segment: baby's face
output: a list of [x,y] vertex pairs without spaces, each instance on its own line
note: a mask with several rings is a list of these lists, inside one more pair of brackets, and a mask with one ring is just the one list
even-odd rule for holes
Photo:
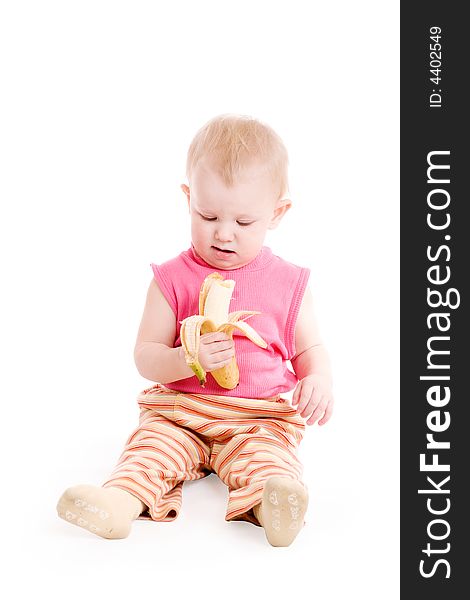
[[[197,253],[202,259],[215,268],[221,270],[229,270],[239,268],[251,262],[260,252],[268,229],[274,229],[290,206],[290,200],[277,201],[277,190],[268,175],[253,168],[238,182],[232,187],[227,187],[216,171],[207,164],[202,162],[197,165],[191,177],[190,188],[185,185],[181,186],[187,197],[191,221],[191,230],[192,242]],[[232,252],[222,252],[228,249]]]

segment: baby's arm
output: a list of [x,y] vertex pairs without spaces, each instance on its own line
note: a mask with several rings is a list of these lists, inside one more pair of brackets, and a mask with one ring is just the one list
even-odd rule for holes
[[[156,281],[152,279],[148,290],[146,302],[135,346],[134,357],[138,371],[144,378],[164,384],[194,376],[194,372],[187,364],[182,346],[173,347],[176,337],[177,326],[175,314],[160,289]],[[224,332],[213,332],[201,336],[200,341],[199,360],[205,371],[210,372],[229,363],[234,355],[234,343]]]
[[145,378],[156,382],[165,383],[191,377],[194,373],[186,363],[182,346],[173,348],[176,335],[176,317],[156,282],[153,278],[148,289],[146,301],[135,345],[134,356],[136,366],[140,374]]
[[313,424],[319,419],[319,425],[326,423],[330,418],[333,406],[331,370],[328,354],[322,342],[315,316],[311,291],[307,287],[299,311],[296,324],[295,336],[296,354],[291,361],[292,366],[299,380],[292,399],[302,417],[310,416],[306,424]]

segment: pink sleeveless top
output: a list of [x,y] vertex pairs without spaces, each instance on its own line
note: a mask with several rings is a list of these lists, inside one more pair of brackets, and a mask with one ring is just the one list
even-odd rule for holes
[[[310,273],[310,269],[294,265],[273,254],[269,247],[263,246],[257,257],[250,263],[238,269],[219,271],[225,279],[233,279],[236,283],[228,312],[243,310],[254,310],[262,312],[246,320],[268,344],[266,349],[258,347],[239,331],[235,330],[233,336],[240,375],[239,385],[234,390],[227,390],[219,386],[213,377],[208,372],[205,387],[201,386],[195,376],[164,384],[169,388],[183,392],[251,398],[268,398],[292,390],[299,380],[286,363],[295,355],[295,326],[300,306]],[[197,255],[192,244],[190,248],[174,258],[160,265],[151,264],[156,281],[174,313],[177,321],[177,336],[173,347],[181,346],[180,323],[184,318],[198,313],[199,292],[202,283],[207,275],[217,270]]]

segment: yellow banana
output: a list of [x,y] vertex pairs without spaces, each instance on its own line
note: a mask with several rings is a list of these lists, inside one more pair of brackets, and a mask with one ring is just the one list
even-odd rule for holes
[[[261,312],[257,311],[239,311],[228,313],[229,306],[235,284],[233,280],[225,279],[217,272],[213,272],[205,278],[200,290],[199,299],[199,314],[188,317],[181,322],[180,335],[186,361],[197,377],[203,388],[206,381],[206,373],[198,359],[200,339],[200,335],[216,331],[225,332],[232,340],[234,329],[240,330],[254,343],[263,348],[267,347],[266,343],[251,326],[243,321],[248,318]],[[239,384],[239,372],[236,358],[232,357],[231,362],[224,367],[210,372],[220,386],[226,389],[233,389]]]

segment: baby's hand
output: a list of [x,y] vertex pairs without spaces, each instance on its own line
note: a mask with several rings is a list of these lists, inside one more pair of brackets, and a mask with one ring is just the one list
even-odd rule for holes
[[321,417],[317,424],[322,425],[328,421],[332,413],[334,403],[332,393],[331,386],[327,378],[320,375],[309,375],[299,381],[292,397],[292,405],[297,406],[297,410],[302,417],[306,418],[310,415],[307,421],[307,425],[312,425]]
[[213,332],[204,334],[200,338],[200,344],[198,358],[201,365],[206,372],[210,372],[223,367],[229,364],[235,355],[235,349],[234,342],[226,333],[220,332]]

